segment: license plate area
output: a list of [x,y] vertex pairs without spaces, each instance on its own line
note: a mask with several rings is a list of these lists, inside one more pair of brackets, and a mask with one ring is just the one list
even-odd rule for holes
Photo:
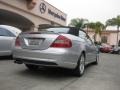
[[28,41],[29,46],[36,46],[40,45],[43,41],[43,39],[39,38],[29,38]]

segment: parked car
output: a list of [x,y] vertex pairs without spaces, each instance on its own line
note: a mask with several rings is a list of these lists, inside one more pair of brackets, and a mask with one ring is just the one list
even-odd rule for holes
[[75,75],[80,76],[84,74],[85,66],[86,65],[89,63],[99,64],[98,63],[99,55],[98,50],[87,34],[82,30],[72,27],[59,27],[55,26],[53,27],[41,29],[39,32],[30,32],[22,33],[17,37],[15,45],[16,46],[14,50],[13,55],[16,64],[22,64],[24,63],[28,69],[32,70],[37,69],[41,66],[46,67],[44,66],[55,67],[59,67],[71,69],[73,70]]
[[100,52],[105,53],[111,53],[113,49],[112,46],[111,46],[107,44],[102,44],[100,47]]
[[12,50],[14,46],[15,40],[18,35],[21,31],[18,29],[14,27],[4,25],[0,25],[0,56],[4,56],[8,55],[6,56],[12,55]]
[[119,54],[120,54],[120,46],[114,46],[112,52],[112,53]]

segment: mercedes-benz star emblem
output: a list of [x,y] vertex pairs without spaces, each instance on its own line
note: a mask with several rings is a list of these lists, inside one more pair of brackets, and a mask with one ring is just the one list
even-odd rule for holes
[[41,3],[40,6],[40,10],[41,14],[45,13],[46,9],[46,5],[43,3]]

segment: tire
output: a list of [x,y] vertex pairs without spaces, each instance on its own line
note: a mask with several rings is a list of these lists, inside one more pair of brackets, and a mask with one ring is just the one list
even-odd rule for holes
[[78,61],[76,69],[74,71],[74,75],[78,77],[82,76],[84,74],[85,70],[85,58],[84,54],[81,54],[81,55]]
[[39,68],[39,66],[35,65],[25,64],[26,67],[30,70],[38,70]]
[[96,57],[96,61],[92,63],[95,65],[98,65],[99,61],[99,54],[97,54]]

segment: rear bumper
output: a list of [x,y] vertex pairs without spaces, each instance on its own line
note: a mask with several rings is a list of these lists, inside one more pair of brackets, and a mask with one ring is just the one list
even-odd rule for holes
[[15,63],[20,64],[25,63],[29,64],[42,65],[44,66],[45,65],[57,66],[57,64],[53,62],[43,61],[31,60],[26,59],[14,58],[15,62]]
[[43,66],[48,66],[57,67],[61,67],[65,68],[74,69],[76,67],[79,56],[78,53],[71,51],[73,52],[63,49],[58,49],[50,48],[46,50],[31,50],[19,49],[15,49],[13,54],[13,58],[17,61],[21,61],[22,63],[29,64],[33,64]]

